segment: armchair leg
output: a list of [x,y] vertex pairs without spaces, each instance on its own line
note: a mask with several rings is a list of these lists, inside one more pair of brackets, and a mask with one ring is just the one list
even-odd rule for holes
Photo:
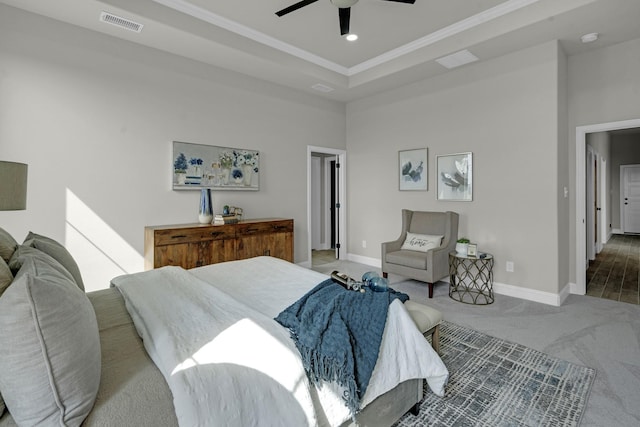
[[386,272],[382,272],[383,276],[383,278],[388,278],[388,273]]
[[434,284],[432,283],[428,283],[429,291],[429,298],[433,298],[433,290]]

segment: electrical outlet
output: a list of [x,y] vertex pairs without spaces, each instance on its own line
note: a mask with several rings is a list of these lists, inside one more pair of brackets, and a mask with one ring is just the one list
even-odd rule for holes
[[362,240],[362,247],[365,248],[367,247],[367,243],[366,240]]
[[509,272],[514,272],[514,263],[511,261],[507,261],[506,264],[506,271]]

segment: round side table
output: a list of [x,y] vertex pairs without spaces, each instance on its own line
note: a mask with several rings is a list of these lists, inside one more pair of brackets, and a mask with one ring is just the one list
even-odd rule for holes
[[465,303],[479,305],[484,305],[494,303],[493,284],[493,271],[494,260],[492,254],[485,254],[483,258],[472,256],[461,255],[456,252],[449,252],[449,259],[450,282],[449,295],[454,300]]

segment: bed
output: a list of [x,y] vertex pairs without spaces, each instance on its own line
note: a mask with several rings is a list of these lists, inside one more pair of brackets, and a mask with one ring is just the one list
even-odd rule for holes
[[[85,336],[69,356],[69,344],[65,343],[66,358],[84,356],[76,361],[68,361],[66,369],[75,369],[93,359],[93,364],[80,374],[74,372],[68,396],[63,396],[66,383],[56,378],[55,365],[43,381],[57,381],[51,418],[45,419],[52,424],[98,426],[152,425],[157,426],[195,425],[288,425],[271,407],[282,406],[271,403],[260,407],[260,401],[247,404],[253,397],[239,394],[238,390],[253,390],[256,381],[246,385],[247,372],[254,370],[253,361],[236,361],[232,369],[236,376],[225,371],[228,382],[214,380],[212,387],[188,400],[176,393],[174,376],[161,370],[163,356],[154,353],[150,346],[158,343],[146,335],[150,327],[138,318],[147,308],[137,306],[129,294],[144,288],[153,289],[159,307],[168,307],[170,326],[178,319],[192,317],[193,311],[180,310],[179,297],[166,298],[160,289],[167,276],[176,276],[181,283],[186,279],[196,287],[209,289],[207,298],[214,298],[225,312],[223,323],[236,313],[252,312],[251,325],[285,330],[271,319],[327,276],[275,258],[260,257],[187,270],[171,267],[114,278],[111,288],[86,294],[67,287],[64,292],[77,303],[63,315],[73,316],[64,335]],[[311,409],[300,409],[306,425],[390,425],[422,399],[424,377],[436,393],[442,394],[448,375],[442,362],[416,329],[399,342],[389,329],[406,330],[409,317],[401,303],[391,305],[380,354],[362,408],[354,421],[345,409],[331,403],[331,387],[318,388],[301,381],[295,388],[297,394],[310,397]],[[0,321],[5,330],[17,325],[7,312],[12,309],[15,283],[27,281],[32,290],[37,288],[38,280],[70,282],[80,287],[68,268],[48,270],[52,259],[16,243],[19,255],[36,273],[15,272],[15,280],[9,284],[0,299]],[[10,380],[1,377],[8,375],[5,361],[16,349],[8,350],[0,350],[0,390],[8,407],[30,412],[32,403],[18,401],[9,395],[13,392]],[[199,418],[186,414],[179,401],[205,400],[207,408]],[[413,352],[423,365],[414,370],[416,362],[397,360],[397,353]],[[54,291],[47,285],[47,298],[59,312],[64,303],[54,301],[63,288]],[[12,426],[17,424],[8,411],[3,411],[0,426]],[[235,347],[232,334],[226,332],[227,339],[218,342],[225,348]],[[217,410],[225,411],[228,405],[236,405],[230,418],[219,417]],[[265,346],[256,351],[244,351],[264,358],[269,347]],[[48,251],[69,264],[70,260],[59,255],[63,250],[56,246],[56,251]],[[299,400],[283,409],[303,408]],[[423,343],[408,345],[402,342],[416,340],[418,335]],[[90,307],[90,313],[80,321],[85,312],[77,307]],[[7,340],[6,332],[0,332],[0,345]],[[381,359],[386,359],[386,368],[380,373]],[[93,330],[99,343],[92,346]],[[99,354],[97,369],[95,362],[95,346]],[[270,395],[266,402],[279,402]],[[394,378],[377,381],[381,375]],[[80,388],[84,396],[74,396]],[[230,351],[225,357],[237,357]],[[233,321],[235,327],[245,323]],[[226,386],[237,388],[232,393]],[[0,250],[3,259],[8,254]],[[229,397],[231,402],[219,402]],[[268,335],[271,340],[278,332]],[[28,425],[28,417],[21,422]],[[242,384],[237,378],[246,378]],[[34,279],[39,273],[43,278]]]

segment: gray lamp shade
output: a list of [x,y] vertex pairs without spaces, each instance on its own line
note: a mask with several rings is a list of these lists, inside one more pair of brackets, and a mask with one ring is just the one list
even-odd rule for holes
[[0,211],[13,210],[22,210],[26,209],[27,181],[27,164],[4,161],[0,161]]

